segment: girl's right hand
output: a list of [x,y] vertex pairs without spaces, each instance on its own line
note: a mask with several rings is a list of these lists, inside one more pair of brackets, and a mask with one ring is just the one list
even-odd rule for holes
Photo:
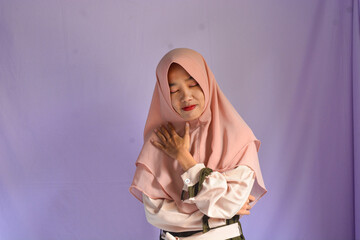
[[248,199],[243,206],[239,211],[237,214],[238,215],[250,215],[250,211],[249,210],[251,209],[251,205],[250,207],[249,203],[254,201],[255,199],[255,197],[251,195],[250,194]]

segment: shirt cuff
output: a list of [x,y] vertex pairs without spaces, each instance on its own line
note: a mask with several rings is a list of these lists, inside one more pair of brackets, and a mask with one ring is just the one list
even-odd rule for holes
[[188,187],[190,187],[196,184],[199,180],[199,176],[200,172],[206,166],[202,163],[197,163],[199,164],[196,164],[181,175],[181,177],[184,183],[183,190],[186,191],[188,190]]

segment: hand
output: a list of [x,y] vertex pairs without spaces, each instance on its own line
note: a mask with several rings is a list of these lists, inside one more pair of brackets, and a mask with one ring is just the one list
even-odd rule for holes
[[249,195],[248,199],[243,206],[239,211],[237,214],[238,215],[250,215],[250,211],[249,210],[251,209],[251,205],[250,207],[249,203],[254,201],[255,199],[255,197],[251,195]]
[[162,125],[159,129],[154,129],[154,131],[161,141],[161,143],[153,140],[153,139],[150,140],[153,145],[164,152],[169,156],[174,159],[179,159],[179,155],[183,155],[184,150],[185,152],[189,152],[190,140],[189,129],[189,125],[187,122],[185,125],[185,133],[183,137],[183,138],[178,135],[175,130],[173,125],[169,121],[168,125],[170,132]]

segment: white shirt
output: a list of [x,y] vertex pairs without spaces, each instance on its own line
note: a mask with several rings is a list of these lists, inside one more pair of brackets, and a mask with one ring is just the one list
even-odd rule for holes
[[[174,232],[182,232],[187,231],[202,230],[202,218],[204,214],[210,217],[208,221],[210,229],[211,228],[226,224],[226,219],[230,219],[240,210],[247,200],[252,189],[255,179],[255,174],[252,169],[245,165],[241,165],[236,168],[222,173],[214,171],[206,177],[201,189],[195,197],[184,200],[184,202],[196,204],[198,210],[190,214],[179,212],[174,200],[160,199],[152,199],[143,193],[143,200],[146,217],[149,223],[158,228]],[[184,182],[183,190],[187,191],[188,187],[195,185],[199,180],[199,176],[200,170],[206,166],[202,163],[198,163],[180,176]]]

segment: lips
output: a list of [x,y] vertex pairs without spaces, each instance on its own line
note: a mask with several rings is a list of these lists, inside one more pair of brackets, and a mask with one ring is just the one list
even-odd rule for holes
[[184,107],[183,110],[185,111],[189,111],[193,110],[196,106],[197,105],[189,105],[191,106]]

